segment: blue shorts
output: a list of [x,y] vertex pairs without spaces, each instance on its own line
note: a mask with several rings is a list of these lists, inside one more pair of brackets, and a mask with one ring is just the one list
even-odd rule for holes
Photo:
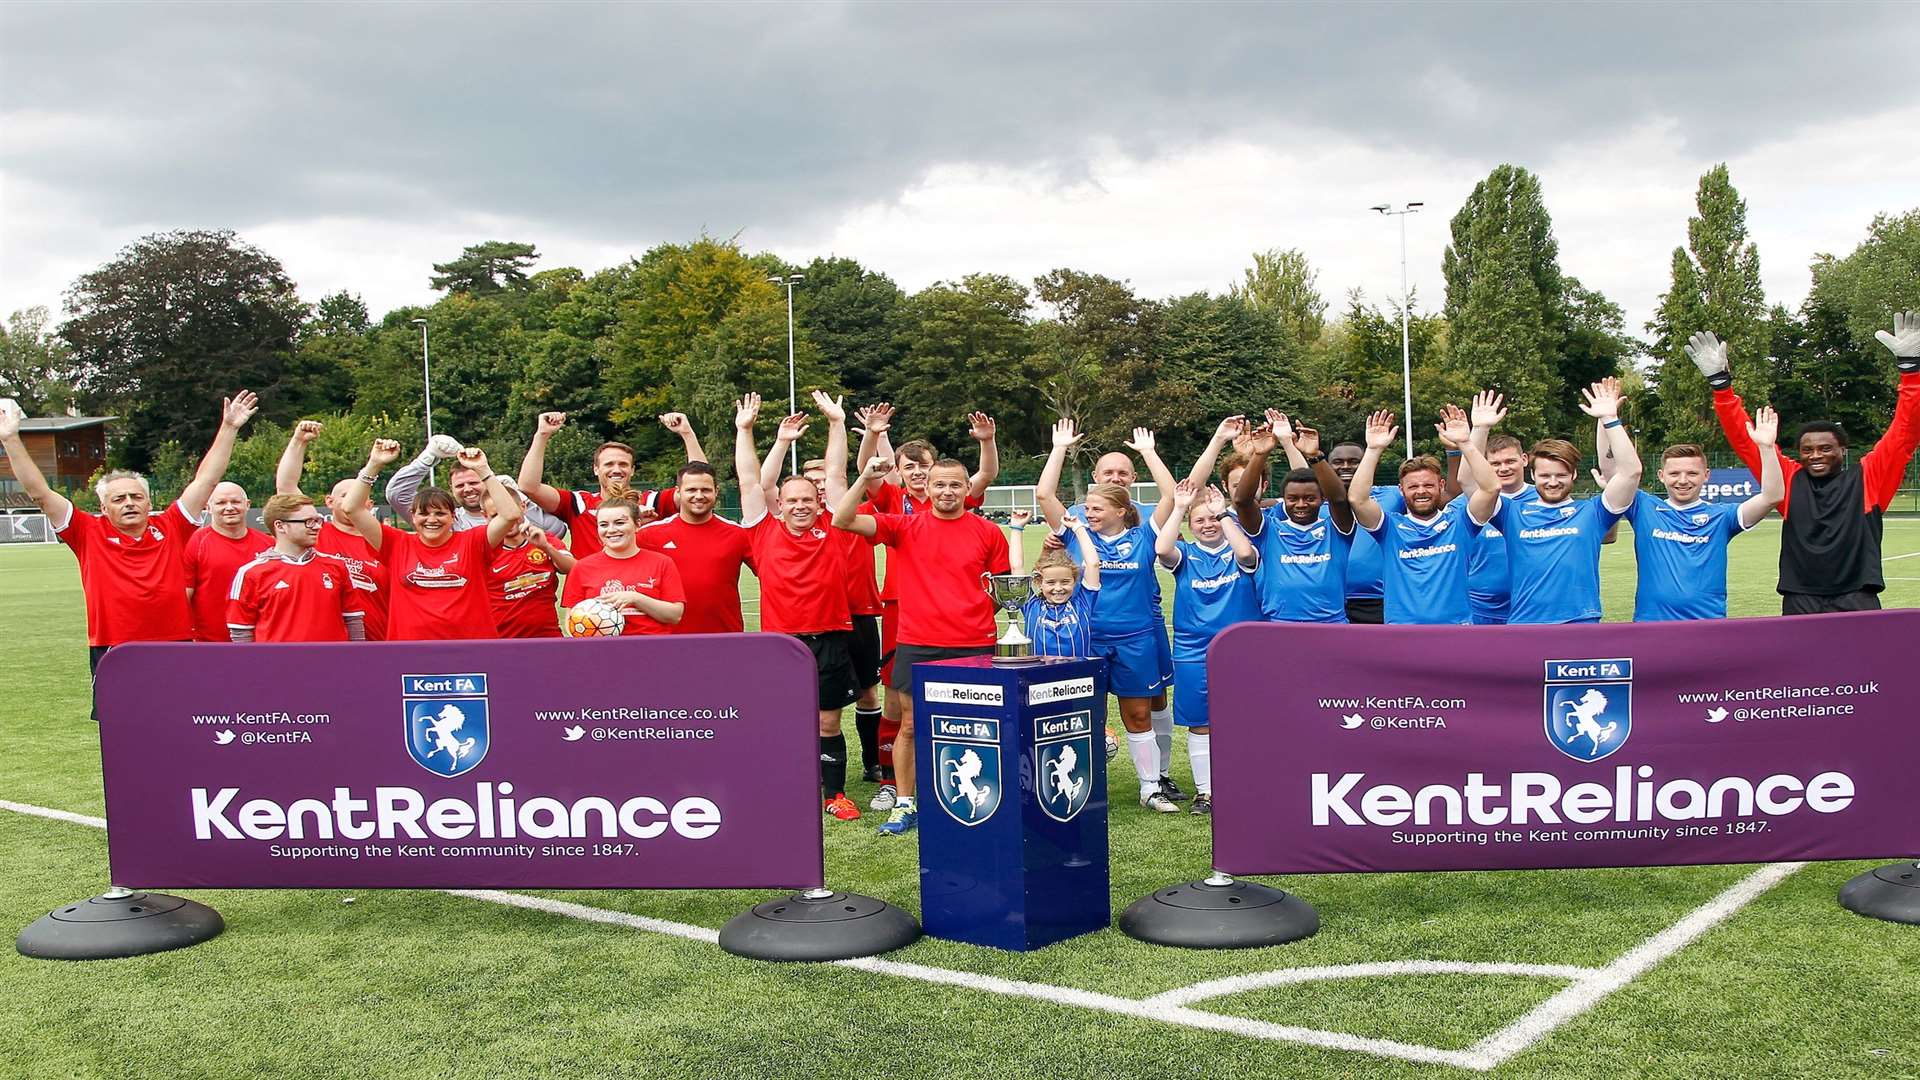
[[1188,727],[1208,726],[1210,722],[1209,691],[1206,661],[1174,662],[1173,719],[1176,724]]
[[1470,625],[1504,625],[1508,623],[1509,605],[1504,599],[1498,602],[1484,599],[1469,593]]
[[1172,675],[1170,648],[1164,633],[1148,631],[1122,638],[1092,641],[1091,657],[1108,660],[1109,691],[1117,698],[1151,698],[1160,693]]

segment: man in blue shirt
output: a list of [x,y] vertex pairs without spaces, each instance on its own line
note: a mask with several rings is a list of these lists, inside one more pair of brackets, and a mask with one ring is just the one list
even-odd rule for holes
[[[1369,417],[1365,434],[1366,449],[1348,489],[1356,522],[1377,540],[1383,555],[1385,586],[1385,619],[1388,624],[1465,625],[1470,621],[1468,597],[1468,566],[1473,538],[1494,514],[1499,498],[1497,485],[1482,453],[1471,443],[1469,415],[1449,404],[1438,427],[1443,440],[1461,447],[1473,482],[1468,498],[1445,501],[1442,463],[1430,455],[1417,456],[1401,464],[1399,489],[1407,510],[1387,511],[1369,494],[1382,451],[1392,445],[1397,432],[1391,412],[1376,412]],[[1483,406],[1476,398],[1476,414]]]
[[[1319,450],[1316,433],[1309,451],[1295,445],[1311,468],[1294,468],[1282,481],[1280,502],[1263,512],[1259,506],[1260,479],[1267,474],[1269,453],[1281,442],[1272,422],[1257,429],[1248,443],[1247,466],[1233,492],[1235,515],[1255,543],[1261,561],[1257,575],[1262,616],[1269,621],[1346,623],[1346,565],[1355,529],[1345,487]],[[1287,442],[1295,443],[1296,435],[1289,427]],[[1320,516],[1323,504],[1329,508],[1327,517]]]
[[[1383,623],[1384,619],[1385,571],[1383,554],[1377,540],[1362,529],[1354,537],[1346,568],[1345,601],[1348,622],[1362,625]],[[1328,461],[1343,485],[1349,485],[1365,451],[1359,444],[1348,442],[1336,445],[1327,455]],[[1390,485],[1374,486],[1370,495],[1387,511],[1406,510],[1399,488]]]
[[[1473,625],[1500,625],[1507,623],[1510,589],[1510,573],[1504,536],[1490,521],[1474,539],[1468,570],[1470,618]],[[1499,485],[1500,497],[1503,501],[1534,498],[1536,488],[1526,480],[1526,453],[1520,440],[1510,435],[1489,436],[1488,429],[1475,425],[1471,442],[1481,449]],[[1462,481],[1466,480],[1464,460],[1459,449],[1448,454],[1458,465]],[[1497,416],[1505,417],[1505,409],[1498,409]],[[1498,408],[1499,395],[1494,395],[1492,400]],[[1457,481],[1455,486],[1464,487],[1464,483]]]
[[1574,501],[1570,495],[1580,462],[1580,452],[1569,442],[1552,438],[1535,444],[1529,456],[1537,492],[1532,498],[1502,500],[1492,520],[1506,540],[1511,576],[1510,624],[1597,622],[1601,617],[1598,559],[1605,534],[1631,506],[1641,478],[1641,462],[1618,414],[1620,400],[1617,391],[1601,382],[1583,392],[1582,411],[1600,421],[1619,470],[1609,478],[1598,496]]
[[1785,482],[1775,449],[1778,429],[1778,415],[1768,406],[1759,409],[1746,430],[1761,453],[1760,492],[1739,503],[1707,503],[1699,496],[1710,474],[1703,448],[1693,444],[1679,444],[1666,449],[1658,475],[1668,496],[1664,500],[1640,490],[1625,515],[1632,526],[1638,571],[1634,616],[1636,622],[1726,618],[1727,545],[1770,513],[1785,495]]

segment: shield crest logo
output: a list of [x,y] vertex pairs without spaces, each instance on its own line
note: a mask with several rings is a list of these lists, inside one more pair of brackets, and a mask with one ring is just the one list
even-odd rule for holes
[[1003,790],[1000,751],[998,745],[936,742],[934,766],[937,793],[942,807],[949,815],[964,825],[976,826],[990,819],[1001,803]]
[[490,737],[486,674],[408,675],[403,677],[403,740],[412,759],[423,768],[445,778],[457,777],[475,768],[488,752]]
[[1632,725],[1632,704],[1631,659],[1547,661],[1544,726],[1548,741],[1563,754],[1578,761],[1591,762],[1606,758],[1621,748],[1629,738]]
[[1092,741],[1089,735],[1036,746],[1036,789],[1042,810],[1050,817],[1061,822],[1071,821],[1087,804],[1092,789]]

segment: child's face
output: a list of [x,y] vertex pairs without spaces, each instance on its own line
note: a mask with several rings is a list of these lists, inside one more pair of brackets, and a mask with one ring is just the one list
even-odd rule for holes
[[1045,602],[1053,604],[1065,603],[1071,598],[1078,575],[1072,567],[1053,566],[1044,569],[1036,574],[1039,593]]

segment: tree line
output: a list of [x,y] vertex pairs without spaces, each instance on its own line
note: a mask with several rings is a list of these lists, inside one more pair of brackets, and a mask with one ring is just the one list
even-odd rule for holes
[[[585,479],[591,446],[610,437],[633,443],[657,482],[672,472],[679,445],[653,418],[670,409],[687,412],[703,435],[726,441],[733,399],[748,388],[784,400],[788,342],[785,290],[769,278],[805,275],[793,298],[797,386],[896,403],[895,439],[926,438],[945,451],[966,448],[966,412],[979,407],[997,416],[1007,482],[1037,475],[1053,418],[1068,415],[1088,434],[1089,453],[1117,446],[1136,422],[1155,427],[1170,458],[1196,454],[1219,416],[1278,406],[1337,438],[1357,438],[1368,410],[1400,404],[1400,308],[1351,292],[1330,305],[1306,252],[1263,250],[1225,291],[1144,298],[1125,280],[1065,267],[1028,281],[983,271],[909,292],[851,257],[823,256],[799,266],[712,236],[658,246],[613,268],[540,268],[535,244],[488,240],[431,269],[435,303],[392,310],[378,320],[350,290],[305,303],[277,260],[228,231],[176,231],[143,237],[66,292],[67,320],[54,327],[44,307],[13,313],[0,336],[0,391],[37,415],[69,410],[117,416],[111,464],[150,471],[161,490],[173,490],[211,434],[219,395],[241,385],[259,392],[264,415],[235,453],[232,478],[263,491],[291,422],[313,416],[328,422],[309,467],[327,481],[352,471],[375,435],[422,443],[420,319],[432,346],[434,428],[482,445],[496,461],[516,462],[542,409],[574,416],[547,453],[553,476]],[[1629,332],[1619,307],[1562,267],[1540,179],[1525,168],[1502,164],[1479,183],[1451,220],[1441,309],[1410,314],[1415,423],[1484,386],[1507,394],[1510,430],[1528,440],[1557,434],[1591,446],[1575,389],[1617,373],[1634,392],[1630,420],[1647,446],[1687,440],[1725,449],[1700,376],[1680,348],[1692,332],[1707,328],[1732,344],[1738,388],[1751,402],[1772,401],[1787,418],[1842,420],[1862,445],[1877,437],[1892,408],[1894,369],[1872,337],[1895,310],[1920,306],[1920,209],[1876,217],[1850,255],[1815,255],[1809,297],[1794,311],[1766,301],[1743,201],[1723,164],[1701,176],[1685,244],[1672,251],[1670,285],[1642,339]]]

